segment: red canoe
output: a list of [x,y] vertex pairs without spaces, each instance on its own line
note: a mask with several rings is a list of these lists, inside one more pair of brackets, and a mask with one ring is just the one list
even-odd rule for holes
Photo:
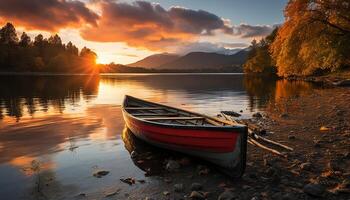
[[246,161],[247,131],[246,126],[215,118],[173,107],[147,101],[126,95],[122,106],[123,116],[127,126],[135,136],[155,146],[180,152],[198,157],[208,161],[220,167],[221,170],[232,177],[239,177],[244,173]]

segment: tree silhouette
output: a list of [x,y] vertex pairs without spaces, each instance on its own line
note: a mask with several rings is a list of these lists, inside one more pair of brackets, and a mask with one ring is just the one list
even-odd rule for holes
[[0,71],[11,72],[30,72],[75,73],[98,73],[98,69],[96,65],[97,54],[88,48],[84,47],[80,53],[78,48],[70,42],[67,45],[63,44],[61,38],[56,34],[49,37],[48,39],[44,38],[42,34],[37,35],[32,42],[30,37],[24,32],[22,34],[19,41],[15,27],[10,22],[0,29]]

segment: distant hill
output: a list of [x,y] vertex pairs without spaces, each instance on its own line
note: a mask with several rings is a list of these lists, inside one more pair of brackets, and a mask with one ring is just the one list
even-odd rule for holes
[[226,55],[217,53],[195,52],[190,53],[177,59],[159,66],[158,70],[159,69],[198,69],[196,70],[205,69],[217,69],[231,67],[241,67],[245,61],[247,57],[248,51],[242,50],[232,55]]
[[159,66],[169,63],[179,58],[180,56],[175,54],[171,54],[165,53],[163,54],[155,54],[147,57],[134,63],[128,64],[127,66],[133,67],[152,68],[159,68]]

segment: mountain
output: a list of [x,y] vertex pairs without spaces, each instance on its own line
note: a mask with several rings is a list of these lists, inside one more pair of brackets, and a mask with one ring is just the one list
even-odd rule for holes
[[248,51],[242,50],[232,55],[226,55],[217,53],[195,52],[190,53],[176,59],[172,61],[159,66],[158,69],[195,69],[199,70],[204,69],[217,69],[231,67],[241,67],[245,61],[248,53]]
[[128,64],[127,66],[135,67],[150,68],[158,68],[158,67],[167,63],[169,63],[179,58],[181,56],[174,54],[162,53],[164,54],[155,54],[147,57],[134,63]]

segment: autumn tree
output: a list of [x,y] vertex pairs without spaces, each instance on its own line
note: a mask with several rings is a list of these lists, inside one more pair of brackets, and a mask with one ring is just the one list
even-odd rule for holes
[[350,66],[350,2],[347,0],[290,0],[285,9],[285,16],[286,20],[278,31],[277,36],[269,49],[275,62],[280,76],[309,75],[319,73],[332,72]]
[[265,73],[272,74],[276,73],[276,70],[275,65],[271,57],[269,52],[269,48],[271,44],[274,40],[276,36],[277,32],[277,27],[270,35],[265,38],[261,39],[257,44],[256,40],[253,40],[250,46],[250,49],[247,60],[243,66],[244,68],[244,72],[247,73]]

